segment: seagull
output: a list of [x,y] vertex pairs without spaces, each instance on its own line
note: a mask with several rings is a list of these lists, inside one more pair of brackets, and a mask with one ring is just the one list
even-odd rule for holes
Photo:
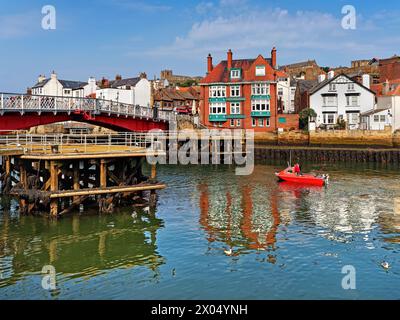
[[390,264],[386,261],[384,261],[381,263],[381,267],[387,270],[388,269],[390,268]]
[[231,248],[228,250],[224,250],[225,255],[230,256],[232,255],[232,249]]

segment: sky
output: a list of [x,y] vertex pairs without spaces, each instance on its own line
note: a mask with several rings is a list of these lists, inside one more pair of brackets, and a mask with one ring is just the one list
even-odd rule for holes
[[[215,64],[226,57],[227,50],[232,49],[234,58],[255,58],[259,53],[268,58],[273,45],[277,48],[277,58],[279,66],[315,58],[320,66],[349,66],[351,60],[389,57],[400,53],[400,1],[340,0],[321,1],[311,0],[304,1],[290,0],[206,0],[202,1],[182,0],[163,1],[159,0],[48,0],[44,1],[30,0],[20,0],[16,1],[0,0],[0,92],[25,92],[27,88],[35,84],[40,73],[48,77],[54,69],[60,79],[86,81],[91,75],[99,79],[103,77],[113,79],[117,73],[125,77],[135,77],[141,72],[146,72],[149,78],[159,77],[161,69],[172,69],[175,74],[199,76],[204,76],[206,71],[206,56],[211,52]],[[356,20],[355,29],[346,29],[341,26],[345,15],[341,11],[346,4],[354,7]],[[42,20],[48,21],[42,7],[49,4],[55,8],[55,29],[42,29]]]

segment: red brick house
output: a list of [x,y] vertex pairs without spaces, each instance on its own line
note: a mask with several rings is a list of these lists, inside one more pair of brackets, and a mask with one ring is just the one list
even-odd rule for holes
[[265,58],[261,55],[254,59],[246,59],[234,60],[233,55],[230,49],[227,54],[227,60],[222,61],[214,67],[213,64],[211,54],[207,57],[207,75],[200,81],[202,101],[200,112],[200,118],[203,124],[208,127],[223,128],[230,128],[253,129],[257,132],[269,131],[273,131],[280,127],[285,127],[286,116],[277,114],[277,82],[280,77],[284,75],[284,72],[277,70],[277,60],[276,49],[273,47],[270,58]]
[[396,80],[400,79],[400,56],[393,56],[393,57],[385,59],[380,59],[379,61],[380,83],[384,83],[387,79],[389,81]]

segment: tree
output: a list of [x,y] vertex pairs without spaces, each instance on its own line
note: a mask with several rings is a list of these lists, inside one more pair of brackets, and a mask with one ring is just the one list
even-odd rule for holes
[[309,119],[317,117],[317,115],[315,111],[311,108],[305,108],[307,109],[303,109],[299,114],[299,125],[301,129],[305,129],[308,128]]

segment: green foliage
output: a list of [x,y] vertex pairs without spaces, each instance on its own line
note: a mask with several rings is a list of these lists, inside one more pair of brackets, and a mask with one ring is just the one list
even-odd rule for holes
[[315,111],[311,108],[305,108],[307,109],[303,109],[299,114],[299,123],[300,129],[307,129],[308,127],[309,118],[312,117],[317,117],[317,115]]
[[346,121],[342,118],[338,118],[337,121],[337,125],[336,123],[335,129],[342,130],[346,129]]
[[196,85],[198,84],[196,80],[191,79],[180,83],[177,83],[177,86],[184,87],[192,87],[190,86]]

